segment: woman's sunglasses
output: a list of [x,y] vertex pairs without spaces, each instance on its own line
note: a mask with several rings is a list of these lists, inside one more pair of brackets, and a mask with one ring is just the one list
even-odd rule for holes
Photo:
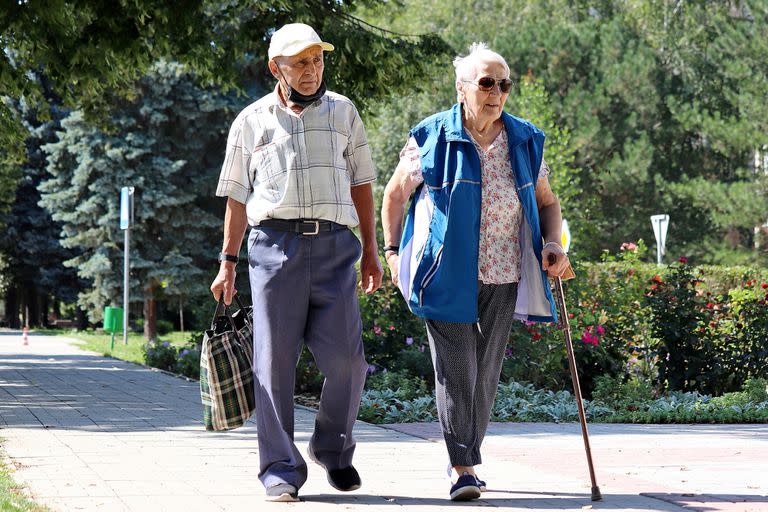
[[513,83],[510,79],[495,79],[491,77],[480,77],[476,82],[470,81],[464,81],[466,82],[475,84],[481,91],[486,92],[490,92],[494,87],[498,83],[501,93],[508,93],[512,87]]

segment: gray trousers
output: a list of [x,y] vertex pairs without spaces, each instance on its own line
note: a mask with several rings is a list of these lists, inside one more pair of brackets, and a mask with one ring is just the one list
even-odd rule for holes
[[482,463],[480,450],[487,428],[496,394],[506,347],[512,326],[517,290],[517,283],[496,285],[480,283],[478,294],[479,323],[473,324],[427,320],[426,325],[435,374],[437,407],[439,418],[449,457],[452,466],[473,466]]
[[308,346],[319,369],[325,377],[314,432],[310,444],[316,457],[331,470],[350,466],[355,446],[352,429],[357,416],[367,368],[361,337],[362,327],[356,293],[357,273],[354,265],[361,255],[361,244],[352,231],[344,229],[311,235],[304,235],[263,227],[251,229],[249,237],[249,272],[253,305],[255,389],[260,467],[259,477],[266,488],[282,482],[301,488],[307,478],[307,465],[294,443],[294,394],[296,367],[304,342]]

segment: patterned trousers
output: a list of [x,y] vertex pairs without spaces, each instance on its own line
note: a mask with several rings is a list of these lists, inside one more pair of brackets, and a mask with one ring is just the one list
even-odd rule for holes
[[478,304],[479,323],[473,324],[427,320],[426,325],[435,374],[437,410],[451,465],[456,466],[472,466],[482,463],[480,448],[486,432],[497,389],[506,347],[513,321],[514,307],[517,295],[517,283],[495,285],[479,283]]

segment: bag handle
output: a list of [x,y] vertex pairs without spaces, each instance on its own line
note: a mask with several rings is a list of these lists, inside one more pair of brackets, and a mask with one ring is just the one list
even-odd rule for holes
[[211,329],[215,328],[215,323],[216,319],[222,316],[226,316],[230,323],[230,327],[235,331],[235,324],[231,314],[228,306],[224,303],[223,298],[223,291],[217,304],[211,324]]
[[[238,330],[228,306],[223,301],[224,294],[223,291],[217,304],[211,324],[211,330],[214,330],[216,319],[222,316],[226,316],[230,323],[230,327],[236,336],[240,338],[243,343],[248,342],[243,339],[241,334]],[[248,326],[248,327],[252,329],[251,325],[248,321],[244,306],[238,295],[236,293],[234,297],[243,313],[244,321]],[[220,312],[223,310],[224,315]]]
[[246,313],[246,308],[242,302],[239,296],[239,294],[235,293],[234,298],[243,314],[243,319],[246,325],[252,330],[252,326],[248,319],[248,315]]

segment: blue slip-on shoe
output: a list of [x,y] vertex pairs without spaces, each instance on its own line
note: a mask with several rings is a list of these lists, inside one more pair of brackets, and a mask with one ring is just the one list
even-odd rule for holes
[[486,492],[487,490],[486,482],[482,480],[480,480],[475,474],[475,476],[477,483],[478,486],[481,492]]
[[467,501],[479,498],[481,494],[477,479],[472,474],[464,473],[451,488],[450,493],[450,497],[452,501]]

